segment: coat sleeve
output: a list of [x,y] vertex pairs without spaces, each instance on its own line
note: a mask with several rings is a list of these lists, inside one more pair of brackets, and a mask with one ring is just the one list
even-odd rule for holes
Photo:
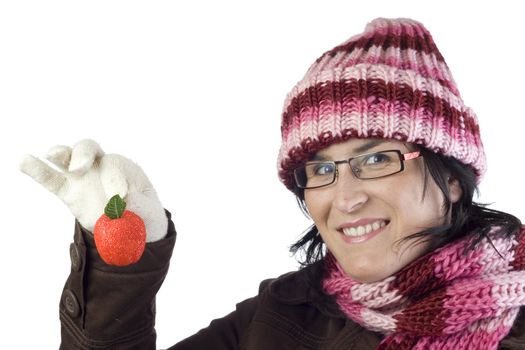
[[141,350],[156,349],[156,335],[154,327],[155,317],[155,296],[162,284],[169,268],[169,263],[175,242],[176,234],[170,213],[166,212],[169,220],[167,237],[159,241],[148,243],[140,260],[135,264],[123,267],[110,266],[101,261],[95,246],[93,236],[77,222],[75,228],[74,242],[70,245],[71,272],[65,284],[60,302],[59,310],[61,326],[61,342],[60,349],[65,350],[76,349],[98,349]]

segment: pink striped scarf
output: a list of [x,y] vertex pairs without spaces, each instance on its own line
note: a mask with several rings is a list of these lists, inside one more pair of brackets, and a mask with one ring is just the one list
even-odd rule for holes
[[394,275],[377,282],[366,284],[353,280],[347,276],[331,254],[326,258],[327,272],[323,281],[323,286],[326,293],[334,296],[339,307],[347,316],[367,329],[383,333],[385,337],[377,349],[409,349],[497,349],[499,343],[509,332],[521,306],[525,305],[525,227],[517,236],[503,237],[493,230],[489,235],[494,245],[503,257],[499,256],[486,238],[465,255],[464,250],[472,241],[473,237],[467,237],[436,250],[418,259]]

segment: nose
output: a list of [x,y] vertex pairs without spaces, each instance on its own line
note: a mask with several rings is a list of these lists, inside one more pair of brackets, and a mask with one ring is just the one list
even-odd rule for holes
[[350,213],[362,207],[368,200],[368,195],[363,186],[363,181],[356,178],[352,172],[348,163],[338,165],[338,176],[335,188],[334,205],[339,211],[346,213]]

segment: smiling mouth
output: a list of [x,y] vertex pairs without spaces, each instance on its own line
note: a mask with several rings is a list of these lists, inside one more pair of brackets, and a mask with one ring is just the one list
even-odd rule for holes
[[378,221],[365,225],[360,226],[343,228],[343,229],[339,231],[341,232],[345,235],[343,236],[352,237],[360,237],[371,233],[372,232],[376,231],[386,226],[389,222],[386,220],[378,220]]

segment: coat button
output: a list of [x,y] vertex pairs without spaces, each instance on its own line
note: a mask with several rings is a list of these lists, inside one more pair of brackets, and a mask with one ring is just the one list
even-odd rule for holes
[[77,245],[73,243],[71,243],[70,248],[70,254],[71,264],[72,270],[76,272],[80,271],[80,270],[82,266],[82,258],[79,249]]
[[77,317],[80,313],[80,308],[79,304],[75,295],[71,290],[65,288],[62,300],[66,310],[72,317]]

